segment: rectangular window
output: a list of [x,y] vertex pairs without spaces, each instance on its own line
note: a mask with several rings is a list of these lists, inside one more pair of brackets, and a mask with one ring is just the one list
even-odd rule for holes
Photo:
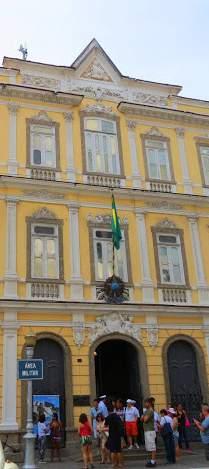
[[173,234],[161,234],[157,233],[157,244],[159,260],[160,272],[161,284],[174,284],[178,285],[185,284],[185,279],[183,263],[182,256],[181,243],[179,235]]
[[59,279],[59,265],[58,242],[58,225],[38,225],[32,224],[31,229],[31,268],[32,278],[55,279]]
[[118,144],[117,135],[116,122],[109,120],[94,118],[84,118],[84,124],[85,140],[86,154],[87,170],[90,172],[104,173],[108,174],[119,175],[120,171]]
[[[112,259],[113,253],[112,234],[111,230],[105,229],[101,229],[93,229],[93,243],[94,249],[95,271],[95,281],[104,281],[113,274],[113,268]],[[124,234],[122,230],[122,238],[119,250],[115,250],[115,274],[120,277],[123,281],[127,282],[128,278],[125,243]]]
[[209,146],[205,145],[200,145],[199,147],[201,159],[203,171],[205,183],[207,185],[209,185]]
[[167,181],[171,180],[171,174],[169,162],[168,147],[167,142],[165,141],[150,139],[145,139],[145,149],[147,161],[148,170],[149,178],[151,179]]
[[30,127],[30,143],[31,141],[30,147],[31,163],[33,166],[37,166],[51,168],[56,168],[56,144],[55,131],[55,127],[51,126],[48,126],[32,124]]

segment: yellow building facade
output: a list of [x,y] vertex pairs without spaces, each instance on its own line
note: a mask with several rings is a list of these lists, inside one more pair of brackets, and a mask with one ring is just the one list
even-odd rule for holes
[[[191,413],[197,412],[202,399],[208,400],[209,358],[209,102],[181,97],[181,86],[150,82],[123,76],[99,44],[94,39],[70,66],[58,66],[5,57],[0,72],[0,210],[1,216],[0,245],[0,311],[1,329],[0,432],[20,435],[25,427],[25,388],[16,378],[16,361],[24,355],[25,335],[36,334],[35,356],[44,359],[44,381],[34,384],[33,395],[60,395],[61,418],[65,423],[67,438],[76,425],[80,412],[89,410],[90,403],[95,395],[107,393],[112,396],[135,397],[139,404],[147,395],[154,395],[158,409],[172,402],[182,402]],[[111,200],[113,190],[122,229],[121,249],[116,253],[116,273],[124,280],[127,297],[120,305],[106,302],[103,293],[104,281],[112,275]]]

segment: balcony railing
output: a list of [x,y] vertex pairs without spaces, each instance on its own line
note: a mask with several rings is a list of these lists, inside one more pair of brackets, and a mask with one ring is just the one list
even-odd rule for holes
[[35,179],[38,179],[50,181],[55,181],[56,179],[56,171],[51,169],[36,168],[32,168],[31,171],[31,177]]
[[57,299],[60,297],[59,284],[55,283],[43,282],[32,282],[31,285],[31,297],[34,299],[48,299],[50,300]]
[[119,177],[100,175],[96,175],[87,175],[87,182],[88,184],[104,186],[111,187],[120,187],[121,185],[121,180]]
[[188,303],[188,297],[187,290],[182,288],[163,288],[160,290],[162,301],[162,302],[167,303],[173,303],[184,304]]
[[171,183],[154,182],[150,182],[150,190],[154,192],[173,192],[173,188]]

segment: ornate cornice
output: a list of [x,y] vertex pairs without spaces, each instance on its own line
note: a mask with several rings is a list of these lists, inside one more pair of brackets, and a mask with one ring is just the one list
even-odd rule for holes
[[79,105],[83,99],[83,95],[75,94],[71,93],[57,92],[51,90],[26,87],[18,85],[6,84],[0,84],[0,96],[12,97],[13,98],[26,99],[45,102],[60,104],[64,104]]
[[145,106],[142,104],[138,104],[126,102],[120,102],[118,106],[118,110],[124,114],[128,114],[146,117],[157,119],[170,120],[177,122],[183,122],[189,124],[193,124],[209,126],[209,116],[182,111],[151,106],[149,105]]

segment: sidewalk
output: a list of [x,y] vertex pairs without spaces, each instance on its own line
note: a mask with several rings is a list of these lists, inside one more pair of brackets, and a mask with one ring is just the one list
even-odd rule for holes
[[[200,469],[209,468],[209,462],[206,461],[204,455],[204,451],[199,449],[192,454],[183,454],[179,462],[175,464],[176,469]],[[64,459],[62,463],[55,462],[53,463],[39,464],[38,467],[46,469],[82,469],[83,465],[82,462],[76,462],[71,459]],[[125,464],[125,468],[136,469],[144,468],[147,461],[137,460],[135,461],[127,461]],[[160,469],[166,467],[165,460],[159,460],[157,466]],[[96,468],[102,467],[96,460],[95,467]],[[109,469],[112,467],[109,465],[104,465],[103,468],[105,469]]]

